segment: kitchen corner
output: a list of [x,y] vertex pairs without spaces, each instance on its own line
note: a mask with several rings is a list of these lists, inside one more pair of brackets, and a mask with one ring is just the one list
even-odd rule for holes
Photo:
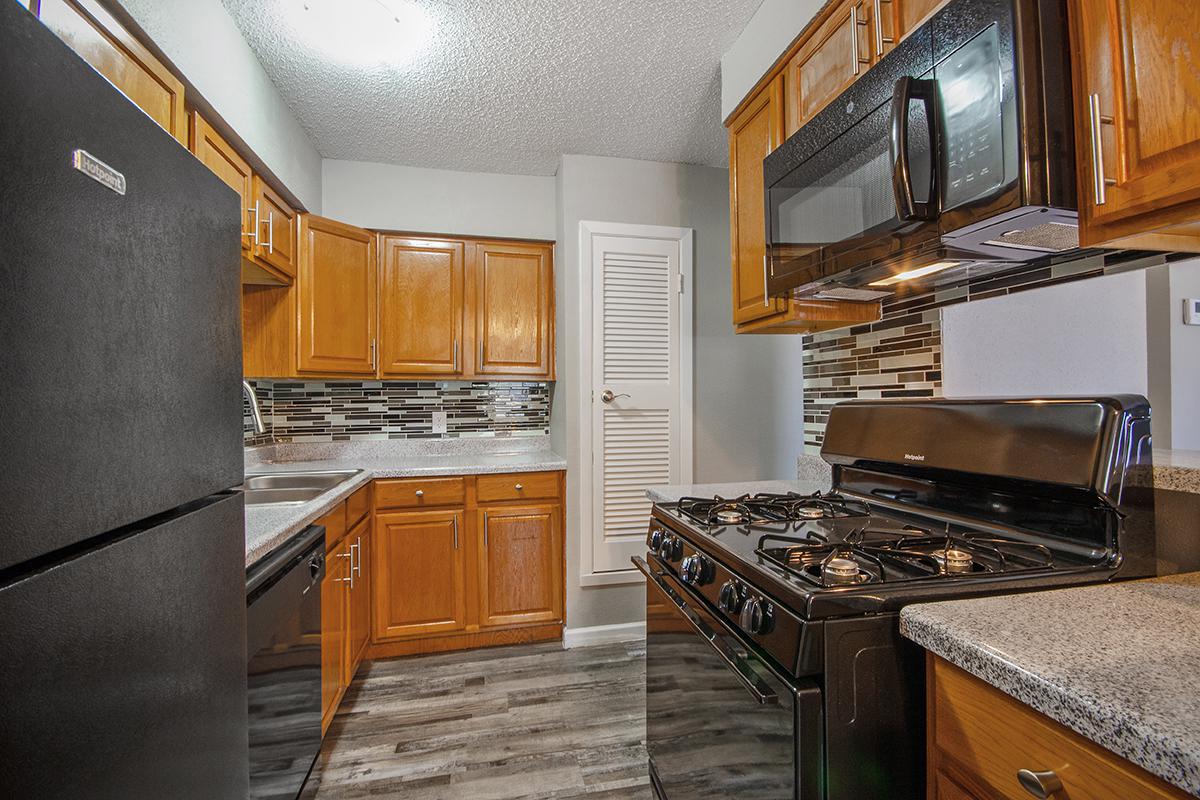
[[344,442],[270,444],[245,449],[246,476],[299,472],[357,470],[361,472],[308,502],[297,505],[246,505],[246,563],[249,567],[308,525],[321,517],[362,487],[375,479],[559,471],[566,469],[566,460],[552,450],[548,435],[506,438],[409,439]]

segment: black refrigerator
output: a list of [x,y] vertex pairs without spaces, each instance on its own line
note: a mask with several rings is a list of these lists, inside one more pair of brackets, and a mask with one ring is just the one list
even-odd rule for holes
[[0,0],[0,798],[242,799],[247,791],[244,523],[241,494],[229,490],[242,482],[239,295],[240,213],[237,196],[17,3]]

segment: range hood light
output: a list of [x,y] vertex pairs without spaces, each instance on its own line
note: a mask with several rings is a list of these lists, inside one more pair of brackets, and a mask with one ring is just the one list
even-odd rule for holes
[[962,262],[956,261],[941,261],[930,265],[901,272],[880,280],[869,283],[868,286],[878,287],[891,286],[903,282],[919,278],[957,266]]

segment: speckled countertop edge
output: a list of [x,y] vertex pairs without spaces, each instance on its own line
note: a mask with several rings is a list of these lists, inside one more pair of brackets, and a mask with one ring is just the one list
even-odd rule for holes
[[376,455],[369,457],[351,455],[310,461],[287,461],[249,464],[246,474],[304,471],[361,470],[360,474],[326,492],[310,502],[296,506],[247,506],[245,517],[246,563],[248,568],[317,519],[327,513],[369,481],[379,478],[490,474],[498,473],[566,470],[566,460],[550,449],[538,449],[522,452],[459,453],[442,455],[398,455],[392,458]]
[[805,494],[828,489],[828,484],[809,480],[761,480],[725,483],[653,486],[646,489],[646,496],[653,502],[673,502],[683,497],[710,497],[714,496],[731,497],[762,492],[781,493],[792,491]]
[[1191,794],[1200,797],[1200,678],[1200,572],[1160,579],[907,606],[900,614],[900,632],[913,641],[1031,707]]

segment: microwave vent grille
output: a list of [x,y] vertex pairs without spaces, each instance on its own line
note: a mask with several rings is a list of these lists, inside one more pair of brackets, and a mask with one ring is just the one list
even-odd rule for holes
[[1021,230],[1010,231],[983,243],[991,245],[1052,253],[1076,249],[1080,246],[1077,225],[1049,222]]

